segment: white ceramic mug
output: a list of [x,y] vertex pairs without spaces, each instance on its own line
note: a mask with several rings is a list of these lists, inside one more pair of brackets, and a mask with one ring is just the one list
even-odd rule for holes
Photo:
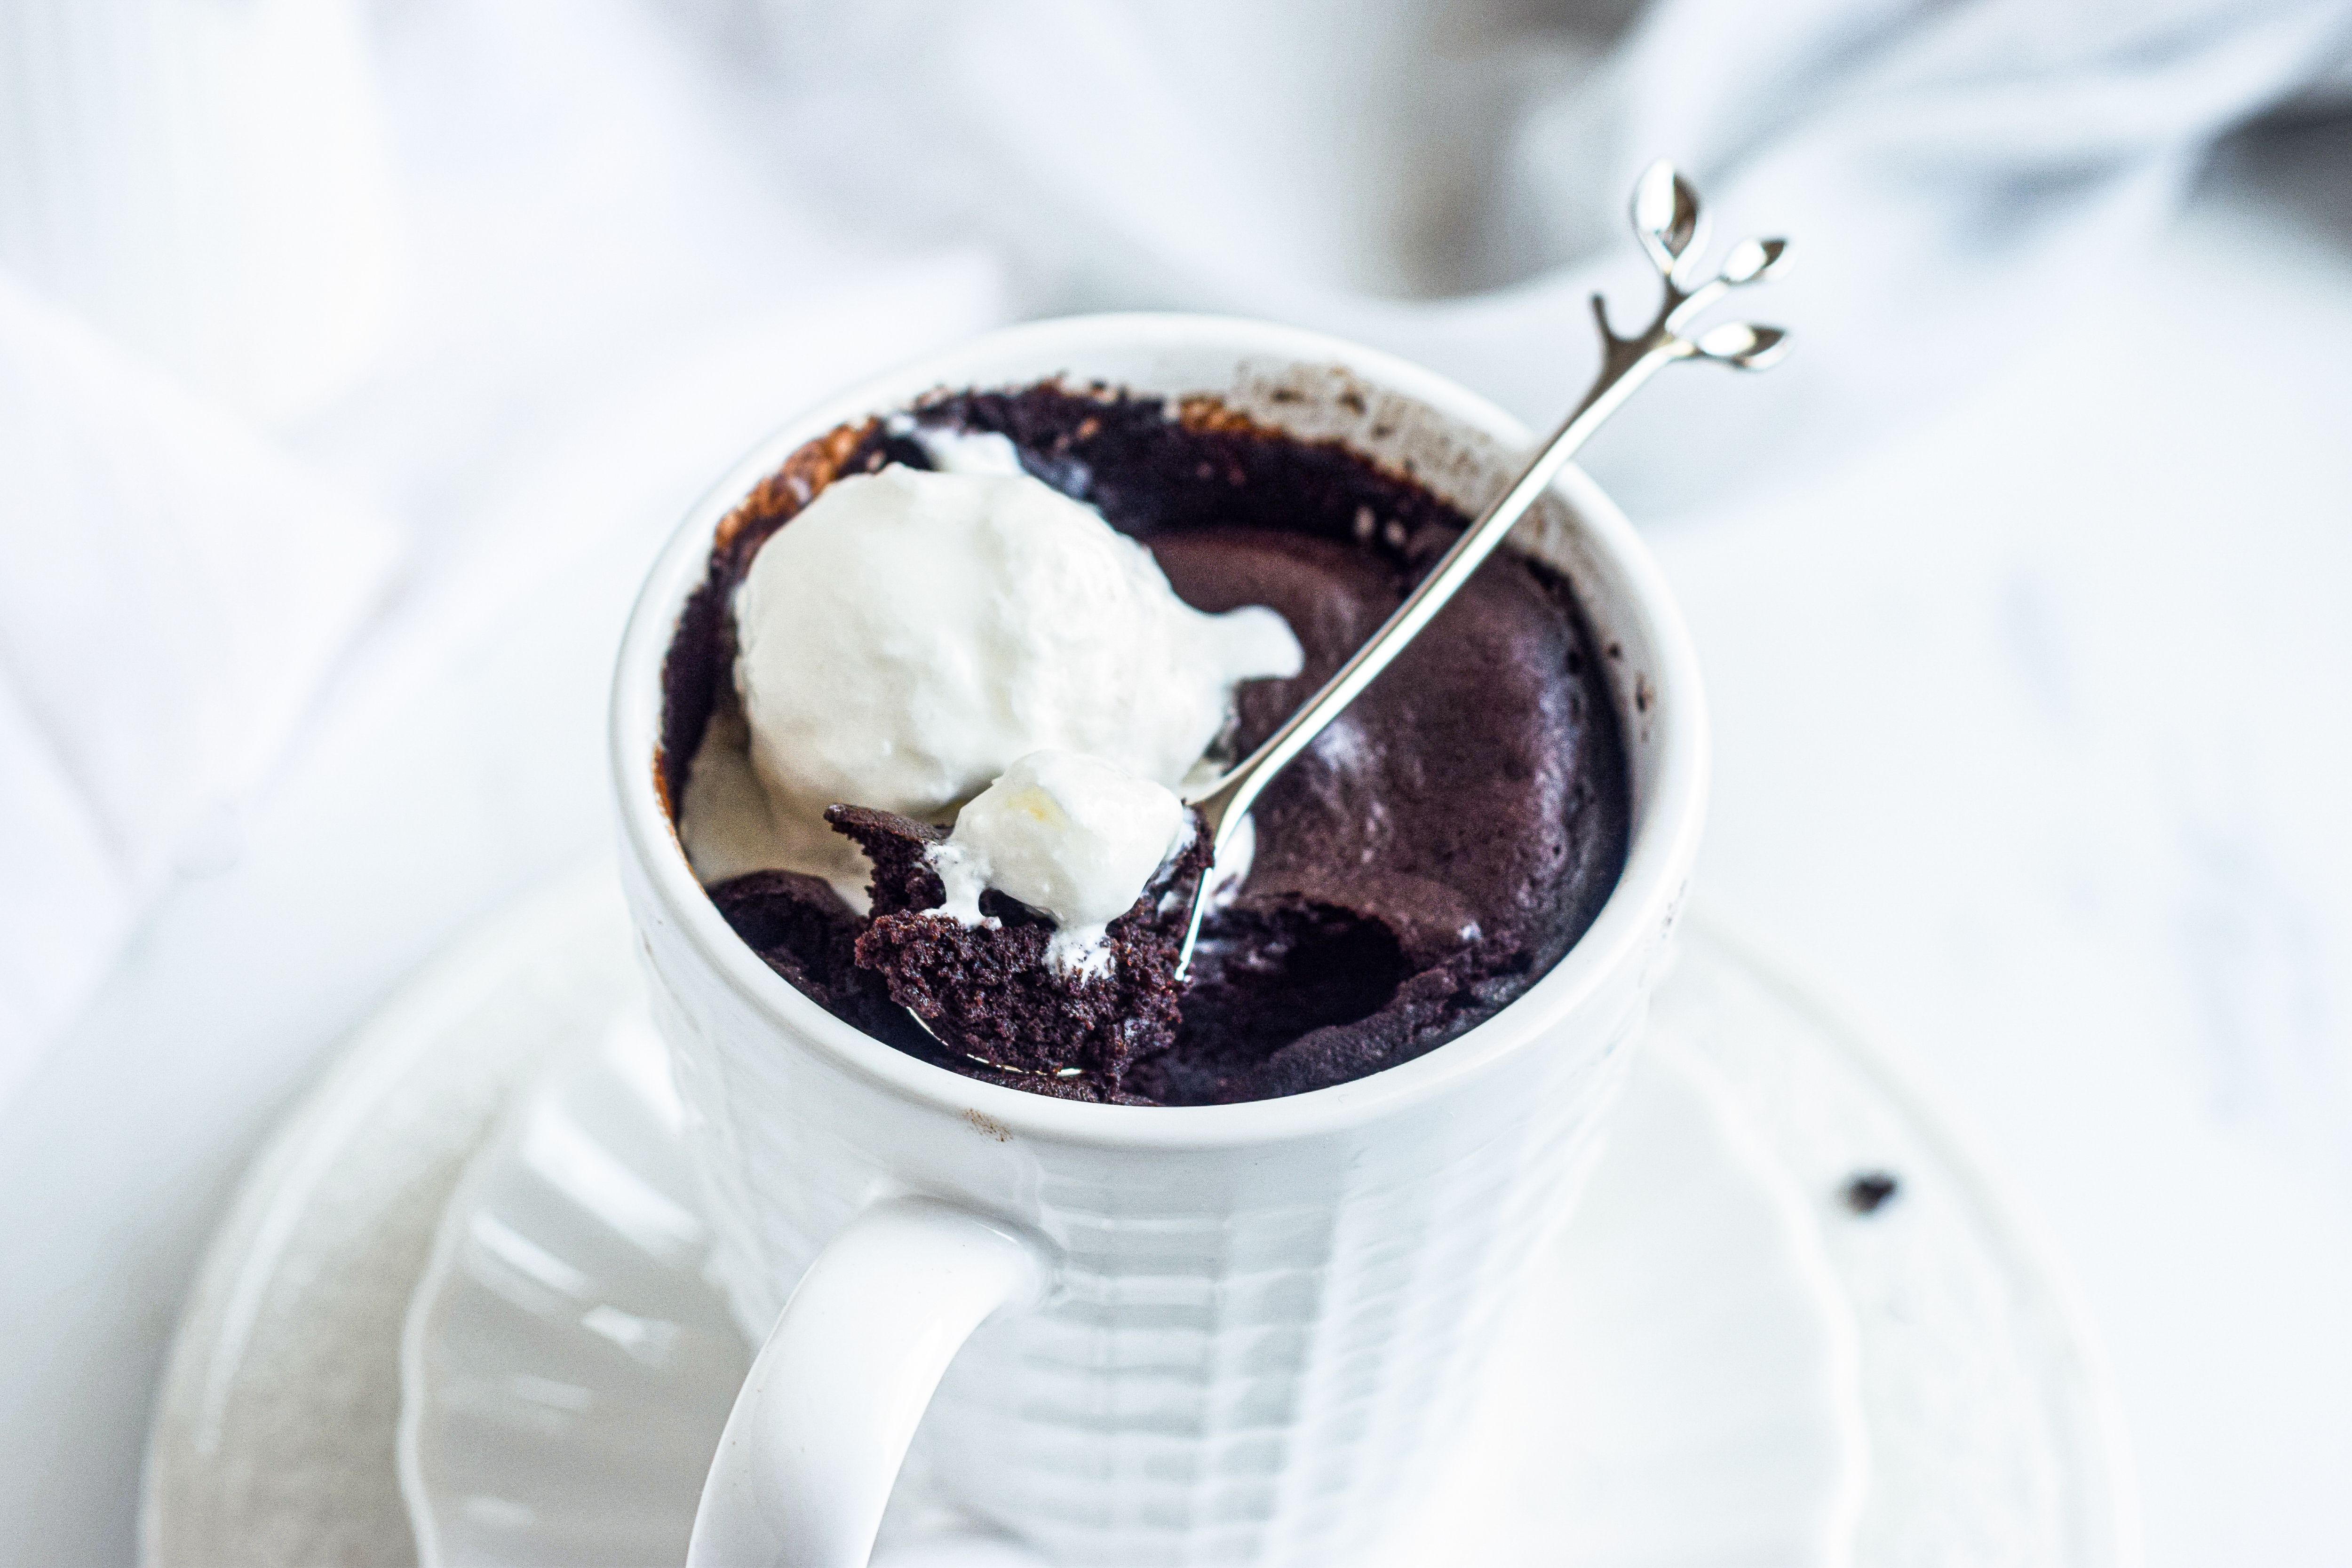
[[899,1052],[831,1016],[767,967],[731,931],[694,880],[655,788],[664,655],[722,517],[806,441],[943,387],[1021,385],[1062,374],[1156,394],[1208,392],[1270,424],[1402,465],[1468,511],[1502,486],[1531,444],[1527,431],[1486,402],[1436,376],[1360,346],[1274,326],[1194,316],[1074,318],[1008,329],[864,385],[790,423],[743,461],[682,523],[637,602],[618,667],[613,730],[626,885],[717,1234],[713,1266],[746,1330],[766,1340],[727,1427],[697,1518],[692,1563],[845,1568],[866,1562],[885,1503],[918,1424],[936,1485],[1056,1562],[1090,1564],[1367,1563],[1455,1430],[1479,1379],[1486,1333],[1587,1171],[1665,950],[1703,825],[1707,741],[1694,656],[1655,567],[1622,515],[1574,468],[1510,542],[1567,572],[1609,671],[1633,775],[1630,858],[1599,919],[1559,964],[1495,1017],[1423,1057],[1360,1080],[1288,1098],[1210,1107],[1129,1107],[1062,1101],[976,1082]]

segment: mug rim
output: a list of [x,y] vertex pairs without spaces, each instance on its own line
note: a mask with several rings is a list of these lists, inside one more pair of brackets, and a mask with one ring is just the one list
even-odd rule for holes
[[962,367],[1013,356],[1067,357],[1062,373],[1085,381],[1089,355],[1215,347],[1238,363],[1259,356],[1308,367],[1337,366],[1517,451],[1536,439],[1522,423],[1469,389],[1395,356],[1329,335],[1235,317],[1139,312],[1075,315],[1000,328],[859,382],[793,417],[760,441],[688,509],[649,569],[631,611],[616,660],[607,737],[625,850],[664,912],[719,977],[772,1025],[877,1087],[1006,1134],[1110,1148],[1189,1150],[1290,1141],[1357,1126],[1434,1098],[1496,1060],[1527,1047],[1602,990],[1659,927],[1671,925],[1695,858],[1705,813],[1709,741],[1696,653],[1658,566],[1620,508],[1574,464],[1564,467],[1550,492],[1566,504],[1575,530],[1612,569],[1651,650],[1658,695],[1646,715],[1655,762],[1648,801],[1636,808],[1624,866],[1594,921],[1547,972],[1489,1019],[1414,1059],[1348,1082],[1283,1097],[1204,1106],[1117,1105],[1055,1098],[982,1082],[908,1054],[836,1018],[767,966],[729,926],[694,873],[654,784],[664,697],[661,673],[682,607],[707,570],[710,541],[720,520],[807,441],[850,421],[892,411],[940,386],[995,379]]

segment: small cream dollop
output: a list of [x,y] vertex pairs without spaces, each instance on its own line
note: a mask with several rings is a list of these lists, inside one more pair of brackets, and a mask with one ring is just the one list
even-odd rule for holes
[[1109,964],[1106,926],[1131,908],[1162,864],[1188,843],[1194,828],[1191,814],[1173,792],[1157,781],[1083,754],[1045,748],[1023,757],[962,809],[950,838],[928,852],[947,889],[940,913],[969,926],[986,923],[978,903],[982,891],[992,888],[1052,916],[1057,926],[1047,950],[1048,964],[1083,977],[1099,976]]

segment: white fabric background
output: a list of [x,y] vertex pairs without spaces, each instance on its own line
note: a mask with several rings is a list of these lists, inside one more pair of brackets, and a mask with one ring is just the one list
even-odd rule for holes
[[175,872],[234,855],[235,812],[273,768],[321,679],[390,572],[396,540],[372,508],[306,476],[233,417],[202,402],[0,276],[0,1103],[40,1042],[63,1026],[134,922]]
[[[2161,1564],[2347,1561],[2352,1308],[2351,896],[2345,521],[2336,432],[2352,332],[2352,144],[2309,139],[2295,181],[2224,170],[2184,228],[2170,211],[2216,130],[2336,70],[2343,11],[2303,5],[1742,6],[1671,0],[1625,37],[1556,23],[1540,6],[1337,5],[867,9],[639,0],[384,0],[375,29],[409,277],[388,352],[350,393],[260,435],[194,402],[19,285],[0,297],[1,613],[0,1032],[1,1363],[0,1563],[121,1561],[149,1383],[194,1253],[246,1152],[377,996],[474,917],[603,843],[602,685],[635,576],[686,500],[751,439],[831,386],[1017,314],[1081,304],[1193,304],[1279,315],[1389,342],[1541,417],[1574,394],[1590,355],[1584,293],[1646,298],[1617,214],[1630,171],[1662,149],[1690,163],[1729,236],[1769,225],[1796,235],[1803,266],[1753,309],[1800,330],[1800,354],[1767,381],[1678,373],[1591,465],[1649,527],[1700,635],[1721,727],[1720,790],[1705,889],[1894,1027],[1984,1121],[2064,1237],[2116,1351]],[[255,611],[257,571],[185,601],[180,551],[212,530],[226,562],[299,533],[310,597]],[[58,618],[100,519],[147,532],[92,619]]]
[[1162,303],[1293,320],[1390,348],[1477,386],[1535,423],[1564,412],[1595,362],[1586,301],[1600,287],[1629,311],[1647,303],[1643,265],[1624,243],[1623,195],[1651,159],[1670,154],[1699,183],[1726,241],[1760,228],[1801,236],[1797,267],[1757,308],[1805,323],[1805,348],[1762,398],[1717,377],[1674,377],[1627,412],[1593,463],[1637,510],[1701,504],[1773,461],[1809,466],[1933,407],[2080,298],[2164,222],[2216,134],[2322,78],[2352,51],[2352,15],[2336,0],[1699,0],[1564,5],[1528,0],[1149,0],[1118,5],[1056,0],[946,8],[898,0],[856,8],[778,0],[772,46],[793,89],[823,106],[835,173],[875,178],[855,147],[885,148],[919,209],[957,207],[1024,258],[1034,298],[1055,305]]

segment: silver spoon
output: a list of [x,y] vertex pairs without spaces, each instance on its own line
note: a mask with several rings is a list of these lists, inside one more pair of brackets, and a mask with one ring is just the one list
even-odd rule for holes
[[[1592,306],[1603,349],[1603,361],[1593,386],[1509,487],[1467,528],[1398,608],[1318,691],[1247,758],[1186,800],[1204,819],[1215,852],[1222,856],[1258,796],[1383,671],[1457,592],[1521,518],[1537,504],[1568,460],[1627,399],[1664,364],[1680,360],[1706,360],[1745,370],[1764,370],[1786,354],[1790,335],[1777,328],[1727,322],[1688,339],[1680,329],[1734,287],[1763,280],[1780,269],[1789,246],[1784,239],[1744,239],[1732,247],[1718,276],[1691,287],[1706,226],[1696,193],[1668,162],[1659,161],[1640,177],[1631,201],[1632,225],[1663,280],[1664,298],[1650,326],[1635,338],[1620,338],[1611,328],[1604,299],[1596,293]],[[1180,979],[1188,975],[1212,890],[1213,874],[1203,873],[1194,888],[1177,970]]]

